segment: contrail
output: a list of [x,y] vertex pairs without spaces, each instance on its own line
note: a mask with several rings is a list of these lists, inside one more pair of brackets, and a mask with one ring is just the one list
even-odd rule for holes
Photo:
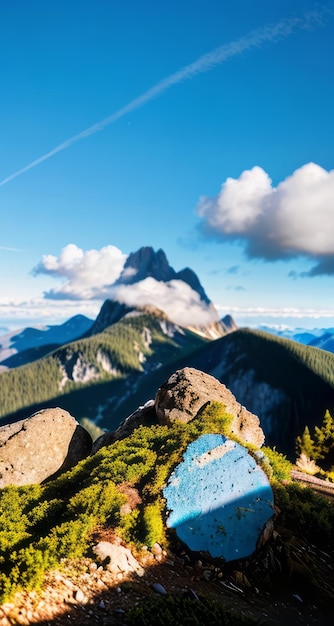
[[252,31],[245,36],[227,44],[223,45],[200,57],[195,61],[162,80],[139,96],[117,111],[86,129],[68,139],[37,159],[0,181],[0,187],[47,160],[56,154],[68,148],[80,140],[89,137],[133,111],[164,92],[174,85],[190,79],[199,74],[205,73],[217,66],[249,49],[260,48],[267,42],[276,42],[292,34],[299,29],[309,29],[315,24],[322,24],[325,13],[330,11],[324,7],[320,10],[309,11],[300,17],[283,19],[273,25],[268,25],[259,29]]
[[18,252],[23,252],[23,250],[21,249],[10,247],[4,246],[0,246],[0,251]]

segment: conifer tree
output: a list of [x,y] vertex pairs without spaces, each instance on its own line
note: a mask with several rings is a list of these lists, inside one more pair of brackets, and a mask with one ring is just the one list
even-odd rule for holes
[[327,410],[324,417],[323,422],[320,428],[316,426],[314,434],[314,458],[323,462],[328,468],[334,465],[334,420],[329,411]]
[[297,455],[299,456],[303,454],[310,459],[315,459],[315,448],[314,441],[312,440],[308,426],[306,425],[302,435],[297,437],[296,442]]

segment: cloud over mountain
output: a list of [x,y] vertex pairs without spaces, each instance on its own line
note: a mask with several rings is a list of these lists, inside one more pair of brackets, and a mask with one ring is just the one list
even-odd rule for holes
[[107,246],[98,250],[83,251],[74,244],[69,244],[63,249],[58,257],[51,255],[44,255],[41,261],[33,270],[33,275],[46,274],[62,281],[58,286],[44,293],[45,300],[70,301],[104,300],[109,299],[116,300],[129,306],[152,305],[163,310],[173,321],[181,325],[206,325],[218,321],[218,313],[210,303],[195,274],[188,267],[177,274],[171,267],[163,251],[154,252],[151,248],[143,248],[127,256],[114,246]]
[[123,285],[112,288],[110,296],[114,299],[131,306],[138,306],[147,304],[151,304],[163,310],[171,320],[182,326],[186,326],[190,325],[196,326],[207,325],[217,320],[217,313],[202,300],[197,292],[181,280],[171,280],[167,282],[158,281],[151,277],[132,285]]
[[220,192],[214,198],[202,197],[197,208],[198,214],[202,219],[200,227],[205,235],[221,241],[234,240],[244,241],[246,254],[250,258],[258,258],[268,261],[287,259],[298,256],[306,256],[317,262],[307,275],[334,274],[334,170],[327,171],[315,163],[308,163],[298,169],[274,188],[269,176],[261,167],[257,166],[243,172],[238,179],[228,178],[222,185]]

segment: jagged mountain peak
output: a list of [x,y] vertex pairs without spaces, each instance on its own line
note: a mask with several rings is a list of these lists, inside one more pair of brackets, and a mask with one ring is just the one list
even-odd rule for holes
[[194,271],[188,267],[184,268],[177,273],[169,263],[166,254],[161,248],[156,251],[150,246],[145,246],[129,254],[122,271],[119,277],[115,283],[115,286],[124,285],[132,285],[148,278],[152,278],[160,282],[168,282],[172,280],[178,280],[182,281],[196,291],[203,302],[210,305],[210,300],[206,294],[204,289],[198,277]]
[[191,268],[187,267],[179,271],[176,275],[177,280],[181,280],[187,284],[195,291],[199,294],[201,299],[208,304],[210,304],[210,300],[206,294],[204,289],[201,284],[195,272]]
[[169,264],[166,254],[162,249],[155,250],[150,246],[144,246],[129,255],[119,277],[112,286],[112,293],[102,308],[90,333],[95,334],[118,321],[126,314],[137,311],[138,307],[151,306],[164,312],[170,321],[210,339],[217,338],[228,332],[220,321],[217,311],[205,292],[196,273],[187,266],[178,272]]
[[234,331],[238,329],[238,327],[234,320],[230,314],[228,314],[221,319],[221,322],[223,326],[226,330],[226,332],[230,332]]
[[145,246],[130,254],[128,257],[121,274],[116,284],[132,284],[150,277],[160,281],[168,281],[174,279],[176,276],[176,272],[169,264],[165,252],[160,248],[157,252],[151,246]]
[[137,315],[141,315],[146,314],[159,319],[170,322],[168,316],[161,309],[149,304],[145,305],[129,306],[113,300],[108,299],[104,302],[98,315],[93,325],[89,334],[94,335],[104,331],[107,327],[119,322],[122,318]]

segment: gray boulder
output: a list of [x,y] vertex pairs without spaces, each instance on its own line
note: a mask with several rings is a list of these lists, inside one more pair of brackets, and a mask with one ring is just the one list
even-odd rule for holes
[[210,375],[196,369],[187,367],[175,372],[158,390],[155,400],[155,410],[160,424],[166,424],[176,421],[186,423],[195,418],[208,402],[217,401],[224,404],[227,412],[233,416],[231,428],[231,433],[238,437],[242,443],[250,443],[260,448],[264,441],[264,434],[260,426],[259,418],[240,404],[226,386]]
[[60,408],[51,408],[42,410],[23,420],[0,427],[0,489],[10,484],[23,485],[42,482],[54,477],[70,468],[90,454],[92,443],[91,436],[68,412]]

